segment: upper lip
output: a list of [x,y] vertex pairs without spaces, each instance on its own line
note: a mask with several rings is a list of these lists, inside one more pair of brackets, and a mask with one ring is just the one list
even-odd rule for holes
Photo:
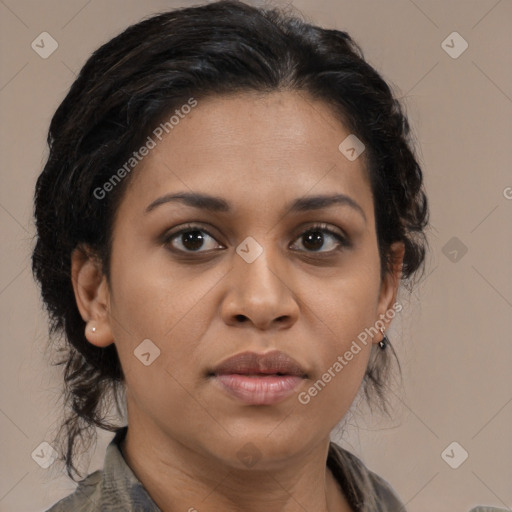
[[283,352],[275,350],[263,354],[249,351],[237,354],[226,359],[213,369],[211,373],[215,375],[222,374],[274,374],[293,375],[301,377],[306,377],[306,373],[294,359]]

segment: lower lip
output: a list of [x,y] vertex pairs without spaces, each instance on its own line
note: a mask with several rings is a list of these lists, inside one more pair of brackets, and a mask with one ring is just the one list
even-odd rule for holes
[[222,374],[220,375],[215,375],[215,379],[228,394],[248,404],[255,405],[271,405],[282,401],[294,394],[296,389],[303,380],[303,378],[297,376],[289,375],[278,376],[274,375],[262,376],[250,376],[235,374]]

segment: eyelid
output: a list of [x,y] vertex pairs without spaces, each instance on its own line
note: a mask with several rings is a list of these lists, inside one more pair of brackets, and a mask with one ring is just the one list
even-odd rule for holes
[[338,228],[331,227],[331,225],[324,222],[313,222],[308,225],[301,227],[297,235],[294,236],[294,242],[302,235],[308,232],[317,230],[328,234],[337,240],[338,247],[327,251],[318,251],[296,250],[296,252],[302,253],[307,256],[312,256],[316,258],[329,257],[343,249],[347,249],[352,247],[352,243],[345,231]]
[[298,237],[306,232],[311,231],[316,229],[327,232],[333,235],[341,238],[348,243],[349,238],[345,231],[332,225],[325,222],[312,222],[300,227],[296,232],[295,237]]

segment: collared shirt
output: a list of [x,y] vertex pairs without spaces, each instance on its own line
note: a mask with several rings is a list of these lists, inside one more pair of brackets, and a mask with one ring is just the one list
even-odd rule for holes
[[[117,431],[115,436],[107,447],[103,469],[95,471],[80,482],[74,492],[51,507],[47,512],[161,512],[141,483],[124,460],[119,445],[125,437],[128,427],[123,427]],[[355,512],[405,512],[405,508],[387,482],[371,471],[355,456],[335,443],[330,442],[327,464],[343,491],[349,504]]]

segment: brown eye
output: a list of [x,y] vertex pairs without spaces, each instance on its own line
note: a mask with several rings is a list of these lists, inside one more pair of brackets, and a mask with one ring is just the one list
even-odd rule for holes
[[164,243],[171,245],[173,249],[183,252],[207,252],[221,246],[210,233],[204,229],[197,226],[188,226],[176,232],[168,234],[164,239]]
[[[349,245],[344,236],[326,227],[324,224],[318,226],[313,226],[301,234],[297,240],[301,242],[303,249],[298,249],[308,252],[318,252],[327,253]],[[323,248],[328,248],[325,250],[320,250]]]

